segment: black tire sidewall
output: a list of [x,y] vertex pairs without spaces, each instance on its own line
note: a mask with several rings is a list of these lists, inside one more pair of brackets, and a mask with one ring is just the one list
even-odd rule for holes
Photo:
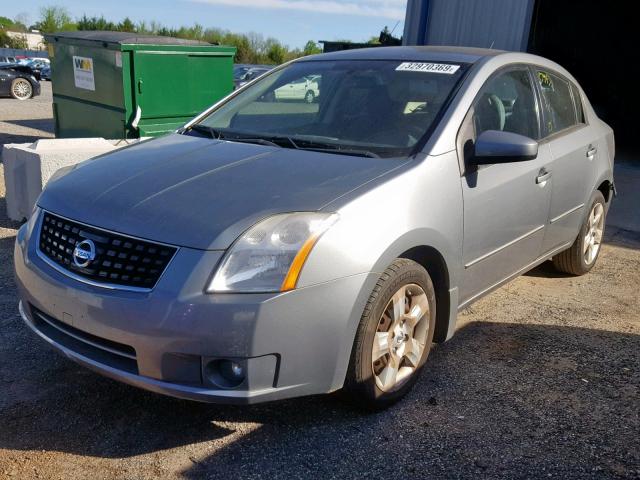
[[[411,260],[401,264],[400,268],[385,280],[368,314],[363,315],[358,333],[364,337],[361,342],[355,342],[359,349],[354,350],[354,354],[360,357],[357,362],[358,370],[355,374],[359,396],[365,397],[369,408],[375,409],[384,408],[402,398],[413,386],[417,380],[431,350],[435,328],[436,314],[436,308],[435,293],[432,281],[427,272],[423,267]],[[409,379],[399,389],[389,392],[381,391],[376,384],[372,366],[372,347],[378,324],[383,312],[391,298],[399,288],[408,284],[417,284],[425,291],[429,304],[429,329],[424,351],[418,366]]]

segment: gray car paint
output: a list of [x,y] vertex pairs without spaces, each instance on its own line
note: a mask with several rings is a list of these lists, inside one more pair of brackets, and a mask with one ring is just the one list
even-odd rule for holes
[[241,233],[261,219],[276,213],[292,211],[315,211],[345,193],[396,168],[407,160],[390,160],[325,154],[311,151],[299,151],[259,145],[221,141],[175,134],[160,139],[132,146],[100,159],[88,162],[49,184],[37,203],[44,209],[90,225],[99,217],[100,227],[130,235],[175,245],[203,249],[226,249]]
[[[598,118],[581,90],[587,125],[540,141],[536,160],[492,165],[475,172],[467,170],[457,144],[461,126],[479,89],[496,70],[511,64],[533,64],[548,68],[577,83],[560,65],[529,54],[444,47],[399,47],[325,54],[321,59],[383,59],[474,63],[467,77],[421,152],[406,160],[359,158],[227,143],[173,135],[91,161],[47,187],[38,203],[41,207],[76,220],[136,236],[183,246],[152,292],[145,294],[111,291],[73,281],[47,266],[35,253],[37,221],[20,229],[16,244],[16,274],[26,323],[35,329],[28,304],[55,316],[70,312],[75,327],[136,347],[140,361],[140,376],[113,370],[54,344],[69,357],[104,374],[147,389],[191,399],[211,401],[253,402],[335,390],[342,387],[360,315],[379,275],[396,258],[417,247],[435,250],[446,266],[444,297],[438,308],[439,341],[454,335],[457,310],[568,246],[576,236],[591,195],[605,181],[612,182],[611,129]],[[296,291],[270,294],[206,294],[202,293],[223,252],[241,232],[261,218],[273,213],[302,210],[337,212],[341,218],[316,244],[303,268]],[[225,358],[276,358],[275,363],[249,361],[250,379],[236,390],[222,390],[209,385],[189,386],[164,371],[175,371],[172,354]],[[535,183],[542,167],[553,174],[543,185]],[[580,151],[594,143],[597,154],[582,158]],[[570,174],[577,167],[584,175]]]

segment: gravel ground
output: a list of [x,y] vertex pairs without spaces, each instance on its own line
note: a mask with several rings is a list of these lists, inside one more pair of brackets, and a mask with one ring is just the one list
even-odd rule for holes
[[41,95],[25,101],[20,101],[10,98],[0,97],[0,146],[9,143],[23,143],[32,142],[40,138],[48,138],[53,137],[54,128],[52,108],[52,97],[51,82],[41,82]]
[[[18,317],[11,265],[16,225],[6,219],[2,170],[0,166],[0,478],[106,479],[201,478],[378,478],[391,476],[417,478],[640,478],[639,360],[640,344],[640,234],[610,228],[599,262],[589,275],[577,278],[558,275],[547,263],[488,296],[461,314],[455,339],[434,348],[421,380],[408,398],[384,413],[365,414],[343,404],[337,396],[314,397],[249,407],[234,407],[199,404],[158,396],[100,377],[55,354],[24,327]],[[0,111],[0,141],[7,137],[5,126],[25,123],[8,121],[5,110]],[[23,138],[42,133],[16,129],[11,138]],[[32,115],[46,131],[45,105],[41,113]]]

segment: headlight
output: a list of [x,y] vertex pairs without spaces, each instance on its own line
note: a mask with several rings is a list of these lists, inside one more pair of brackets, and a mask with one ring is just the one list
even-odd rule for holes
[[338,218],[338,214],[312,213],[291,213],[272,216],[258,223],[242,235],[228,251],[207,289],[208,292],[267,292],[286,291],[295,288],[302,267],[313,247],[319,238]]

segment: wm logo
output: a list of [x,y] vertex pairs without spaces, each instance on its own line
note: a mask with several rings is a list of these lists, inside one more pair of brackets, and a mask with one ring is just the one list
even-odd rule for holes
[[78,69],[84,70],[88,71],[92,71],[92,63],[90,59],[79,57],[74,57],[74,64],[77,70]]

